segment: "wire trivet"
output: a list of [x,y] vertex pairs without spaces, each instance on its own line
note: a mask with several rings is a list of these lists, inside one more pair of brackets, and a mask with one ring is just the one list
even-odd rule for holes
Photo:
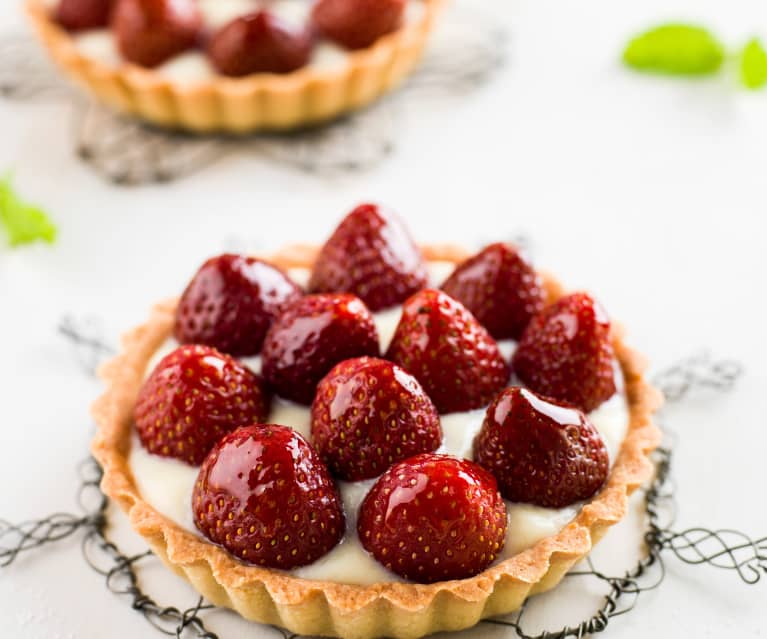
[[[642,593],[659,587],[665,578],[665,563],[669,554],[688,565],[706,565],[734,572],[745,584],[756,584],[767,572],[767,536],[755,539],[737,530],[696,527],[680,531],[673,530],[675,510],[671,473],[673,457],[669,429],[664,427],[665,441],[653,456],[657,468],[655,477],[644,490],[644,509],[647,525],[644,535],[645,553],[635,567],[621,575],[613,576],[599,571],[590,555],[564,577],[569,580],[590,577],[605,583],[606,589],[602,604],[592,616],[578,624],[530,635],[523,624],[529,600],[515,613],[504,618],[485,620],[481,623],[508,627],[521,639],[561,639],[603,632],[613,618],[631,611]],[[106,535],[108,500],[99,487],[102,471],[94,459],[89,458],[79,466],[80,487],[77,500],[82,514],[56,513],[42,519],[15,524],[0,519],[0,569],[9,566],[22,554],[56,542],[83,530],[82,553],[88,565],[104,577],[108,590],[121,596],[158,631],[169,636],[220,639],[204,625],[203,613],[214,608],[200,596],[191,607],[169,606],[159,603],[141,589],[136,566],[153,555],[151,551],[133,555],[124,554]],[[680,402],[693,391],[703,389],[729,390],[743,372],[737,362],[714,359],[704,354],[683,360],[656,376],[654,382],[670,403]],[[79,360],[92,375],[95,363],[113,351],[93,329],[94,321],[79,322],[68,316],[59,326],[60,333],[71,341]],[[287,639],[298,639],[299,635],[277,628],[272,629]]]
[[412,104],[412,113],[420,112],[419,101],[433,96],[441,100],[469,91],[483,84],[503,62],[506,51],[506,32],[496,23],[466,3],[446,13],[421,64],[414,74],[398,91],[365,110],[325,125],[287,134],[266,134],[243,137],[207,136],[171,132],[149,126],[94,103],[70,87],[46,57],[40,44],[25,34],[9,33],[0,38],[0,96],[13,100],[53,100],[71,105],[74,113],[74,141],[77,155],[100,175],[114,183],[128,185],[173,181],[203,169],[236,152],[263,157],[308,173],[332,174],[363,170],[379,164],[395,148],[404,115]]

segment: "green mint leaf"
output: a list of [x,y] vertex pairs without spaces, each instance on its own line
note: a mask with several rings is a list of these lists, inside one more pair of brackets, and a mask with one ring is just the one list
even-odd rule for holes
[[11,246],[16,246],[41,240],[51,244],[56,240],[57,229],[42,209],[24,202],[14,190],[10,175],[0,179],[0,226],[4,227]]
[[627,46],[623,54],[623,60],[630,67],[643,71],[676,75],[699,75],[712,74],[719,70],[724,60],[724,48],[714,35],[702,27],[688,24],[670,23],[653,28],[633,38]]
[[740,56],[740,74],[741,80],[744,86],[750,89],[759,89],[767,84],[767,52],[759,40],[756,37],[746,44]]

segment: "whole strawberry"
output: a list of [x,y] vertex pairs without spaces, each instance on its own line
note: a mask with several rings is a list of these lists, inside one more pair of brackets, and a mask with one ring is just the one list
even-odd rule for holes
[[55,10],[55,20],[66,29],[72,31],[76,31],[103,28],[108,25],[115,0],[59,0]]
[[138,65],[149,68],[157,67],[173,57],[197,45],[203,25],[202,17],[196,0],[117,0],[111,19],[111,26],[119,49],[125,59]]
[[212,37],[208,46],[208,52],[213,65],[221,74],[233,77],[240,77],[255,73],[289,73],[306,65],[309,61],[312,49],[312,37],[308,30],[293,30],[266,11],[259,11],[235,19],[216,32]]
[[322,458],[337,478],[353,481],[376,477],[394,463],[418,453],[434,451],[440,446],[442,435],[438,413],[432,402],[414,377],[391,362],[371,357],[363,357],[344,361],[334,367],[320,383],[312,406],[312,440]]
[[239,428],[222,439],[211,451],[203,463],[193,490],[192,504],[196,526],[207,538],[223,547],[242,561],[256,565],[287,570],[312,563],[332,549],[344,535],[345,521],[338,493],[326,469],[313,448],[300,434],[285,426],[257,424]]
[[610,339],[610,322],[603,308],[588,293],[573,293],[560,299],[546,308],[532,320],[524,332],[512,360],[512,369],[523,384],[538,393],[573,405],[588,413],[596,408],[616,392],[614,367],[614,354]]
[[492,337],[462,305],[441,291],[426,289],[414,295],[405,302],[400,322],[385,357],[400,365],[417,378],[441,414],[475,409],[487,405],[509,380],[509,369]]
[[177,349],[162,359],[146,380],[138,395],[134,411],[135,425],[142,444],[152,454],[180,459],[191,465],[199,465],[213,446],[222,436],[240,426],[262,421],[268,416],[269,398],[261,386],[261,381],[256,375],[233,359],[207,346],[187,345]]
[[360,299],[351,294],[321,294],[305,296],[289,307],[274,323],[266,337],[262,353],[262,373],[273,390],[282,397],[307,405],[312,404],[318,382],[338,363],[346,359],[367,355],[379,356],[378,338],[372,314]]
[[464,305],[490,333],[496,339],[512,338],[518,340],[531,318],[543,309],[545,297],[540,278],[524,255],[511,245],[497,243],[488,246],[479,253],[460,264],[440,288]]
[[524,502],[550,508],[561,508],[591,497],[601,488],[607,478],[609,467],[608,453],[599,433],[582,411],[554,403],[538,396],[529,390],[514,387],[506,390],[489,406],[481,429],[475,441],[474,460],[496,476],[503,497],[515,502]]
[[308,289],[314,292],[350,292],[361,298],[373,312],[401,303],[410,295],[426,286],[427,280],[426,266],[421,253],[410,237],[403,223],[397,216],[374,204],[362,204],[345,218],[322,248],[314,266]]
[[365,498],[359,510],[358,534],[363,546],[386,568],[407,579],[423,583],[466,578],[478,574],[494,561],[504,546],[507,522],[505,505],[492,475],[472,462],[447,456],[426,453],[412,457],[393,466],[382,475]]
[[206,261],[193,278],[182,295],[176,312],[175,335],[178,342],[206,344],[236,356],[247,356],[259,353],[268,330],[276,317],[288,306],[301,297],[301,290],[280,269],[259,259],[239,255],[225,254]]
[[319,0],[313,8],[312,17],[313,22],[320,32],[328,38],[349,49],[367,48],[382,36],[399,28],[403,21],[406,0]]

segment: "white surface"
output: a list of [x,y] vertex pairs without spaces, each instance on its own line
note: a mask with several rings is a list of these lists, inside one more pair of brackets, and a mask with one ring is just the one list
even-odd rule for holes
[[[595,290],[608,310],[628,327],[632,341],[659,368],[706,345],[716,354],[741,359],[747,372],[737,390],[721,399],[707,394],[668,415],[680,437],[675,466],[680,525],[732,526],[759,536],[767,531],[764,452],[767,439],[762,401],[767,382],[764,283],[767,266],[764,183],[767,151],[767,93],[754,95],[735,89],[727,79],[686,82],[646,78],[625,72],[615,60],[628,35],[657,19],[703,18],[735,45],[767,25],[767,4],[759,0],[649,0],[642,2],[539,0],[482,1],[512,32],[509,62],[490,85],[481,90],[406,111],[395,155],[374,171],[327,180],[289,170],[258,157],[236,156],[178,184],[129,190],[110,188],[73,157],[68,109],[54,103],[0,103],[0,167],[14,167],[21,190],[50,209],[62,227],[59,245],[10,252],[0,247],[0,385],[4,410],[0,454],[0,515],[16,521],[74,507],[75,462],[83,457],[91,435],[87,407],[100,388],[84,377],[54,328],[63,312],[102,315],[110,338],[143,319],[153,301],[177,293],[204,258],[223,249],[226,237],[244,235],[271,249],[291,240],[321,241],[342,214],[363,198],[386,201],[403,213],[418,239],[479,243],[525,230],[534,240],[536,261],[572,285]],[[29,555],[0,575],[0,615],[4,638],[102,639],[106,627],[113,639],[157,636],[121,599],[104,591],[102,578],[83,567],[77,538]],[[763,637],[766,584],[746,588],[732,575],[705,568],[692,569],[670,558],[663,588],[640,598],[637,613],[615,620],[605,637],[618,638],[697,636]],[[176,579],[157,567],[144,577],[183,591]],[[625,552],[610,534],[596,552],[617,557]],[[20,22],[14,2],[0,4],[3,25]],[[211,619],[223,636],[232,617],[217,612]],[[510,632],[483,627],[484,637],[510,637]],[[249,637],[278,637],[275,632],[252,627]],[[566,622],[581,617],[568,609]]]

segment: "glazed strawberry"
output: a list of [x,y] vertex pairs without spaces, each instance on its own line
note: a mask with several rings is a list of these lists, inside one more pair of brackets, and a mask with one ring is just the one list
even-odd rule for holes
[[188,345],[177,349],[162,359],[144,383],[138,395],[134,412],[136,428],[142,444],[150,453],[179,459],[193,465],[199,465],[215,443],[225,434],[240,426],[262,421],[268,416],[269,399],[256,375],[230,357],[206,346]]
[[319,0],[315,5],[312,12],[312,20],[320,32],[328,38],[349,49],[357,49],[369,47],[382,36],[398,29],[403,22],[406,0]]
[[334,484],[316,452],[302,436],[287,426],[257,424],[240,428],[224,437],[211,451],[202,465],[193,491],[192,504],[196,526],[208,539],[220,545],[244,562],[272,568],[288,569],[312,563],[332,549],[342,537],[345,529],[345,522],[340,500]]
[[175,326],[175,335],[178,342],[206,344],[236,356],[254,355],[260,352],[266,333],[276,317],[287,307],[302,296],[298,286],[276,267],[259,259],[239,255],[225,254],[211,259],[204,263],[185,290],[177,308]]
[[318,382],[338,363],[343,360],[366,355],[375,356],[379,354],[378,338],[372,314],[361,300],[353,295],[345,294],[322,294],[305,296],[289,307],[274,323],[267,335],[262,352],[262,368],[265,379],[280,396],[307,405],[312,404]]
[[397,216],[374,204],[363,204],[351,212],[341,223],[323,247],[316,261],[309,284],[310,290],[316,292],[350,292],[360,297],[373,312],[401,303],[411,294],[425,287],[427,282],[426,266],[422,255],[410,237],[403,223]]
[[124,57],[129,61],[148,68],[153,68],[196,45],[203,25],[201,15],[195,0],[117,0],[112,19],[112,29],[116,37],[119,49]]
[[453,298],[461,302],[496,339],[510,338],[518,340],[532,317],[543,309],[545,299],[541,281],[526,257],[513,246],[497,242],[487,247],[458,266],[440,288]]
[[59,0],[55,13],[55,20],[65,28],[71,31],[76,31],[101,28],[106,27],[109,23],[110,16],[114,5],[114,0]]
[[382,475],[365,498],[360,508],[358,524],[358,535],[364,547],[386,568],[407,579],[423,583],[466,578],[478,574],[494,561],[504,546],[507,522],[505,505],[492,475],[474,463],[447,456],[426,453],[412,457],[393,466]]
[[426,289],[414,295],[405,302],[400,322],[385,357],[403,367],[417,378],[441,414],[475,409],[487,405],[509,380],[509,369],[492,337],[462,305],[441,291]]
[[506,390],[489,406],[480,432],[475,441],[474,460],[496,476],[502,495],[512,501],[530,503],[549,508],[561,508],[591,497],[601,488],[607,477],[609,466],[608,453],[599,433],[582,411],[546,400],[526,389],[514,387]]
[[363,357],[344,361],[334,367],[319,384],[312,407],[312,441],[333,475],[341,479],[353,481],[376,477],[394,463],[419,453],[435,451],[439,446],[442,438],[439,416],[432,402],[414,377],[393,363],[378,358]]
[[208,47],[208,52],[213,65],[221,74],[234,77],[244,76],[255,73],[289,73],[308,64],[312,49],[312,36],[308,30],[293,30],[266,11],[259,11],[238,18],[223,27],[213,35]]
[[546,308],[530,322],[523,335],[512,360],[512,367],[517,377],[533,391],[575,406],[586,412],[592,411],[616,392],[613,364],[614,356],[610,338],[610,323],[604,309],[587,293],[574,293],[564,297]]

